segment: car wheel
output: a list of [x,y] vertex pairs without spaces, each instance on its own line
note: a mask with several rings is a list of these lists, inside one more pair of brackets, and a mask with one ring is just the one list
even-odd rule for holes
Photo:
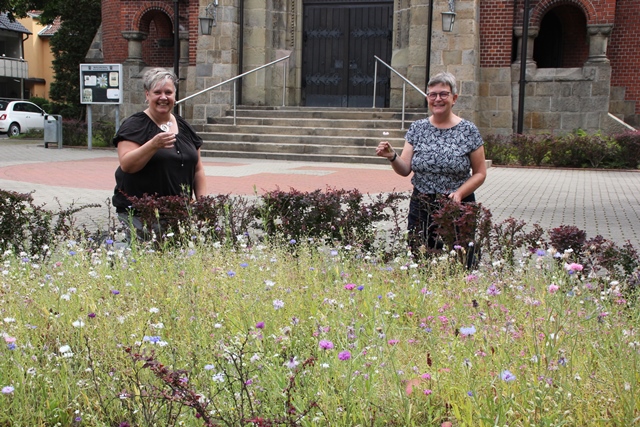
[[20,134],[20,126],[16,123],[12,123],[9,127],[8,132],[9,136],[16,136]]

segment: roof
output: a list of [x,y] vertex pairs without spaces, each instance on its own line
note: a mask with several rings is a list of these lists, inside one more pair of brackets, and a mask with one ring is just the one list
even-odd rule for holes
[[60,17],[56,17],[53,23],[45,26],[38,34],[38,36],[43,37],[50,37],[54,35],[59,29],[61,25],[61,21]]
[[6,30],[20,33],[29,34],[33,33],[17,21],[11,21],[8,16],[6,12],[0,13],[0,30]]

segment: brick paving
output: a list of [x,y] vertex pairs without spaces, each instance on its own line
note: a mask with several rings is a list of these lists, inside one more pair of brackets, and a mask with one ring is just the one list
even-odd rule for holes
[[[640,250],[640,172],[491,167],[488,172],[487,182],[477,191],[477,199],[492,212],[495,223],[511,217],[521,220],[530,225],[537,223],[546,230],[562,225],[574,225],[586,231],[589,238],[599,234],[620,244],[627,240]],[[116,151],[111,149],[62,148],[44,148],[42,142],[0,139],[0,189],[21,192],[33,192],[34,201],[54,210],[60,205],[97,203],[103,207],[86,210],[78,220],[99,225],[106,223],[109,213],[108,202],[113,192],[115,170],[118,164]],[[273,189],[309,191],[330,188],[357,189],[363,193],[373,194],[394,191],[407,191],[411,189],[410,178],[398,177],[384,160],[374,165],[277,161],[272,160],[204,158],[209,194],[258,195]]]

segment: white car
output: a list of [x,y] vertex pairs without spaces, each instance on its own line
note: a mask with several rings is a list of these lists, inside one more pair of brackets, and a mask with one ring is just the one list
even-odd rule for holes
[[40,130],[44,130],[46,112],[35,104],[27,101],[18,100],[12,101],[0,100],[0,133],[6,133],[10,136],[15,136],[33,129]]

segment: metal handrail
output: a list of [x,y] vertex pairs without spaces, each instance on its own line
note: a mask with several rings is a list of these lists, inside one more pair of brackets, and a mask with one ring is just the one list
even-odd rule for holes
[[233,124],[236,125],[236,108],[237,104],[236,99],[237,89],[237,81],[241,78],[247,75],[286,60],[287,64],[283,64],[283,81],[282,102],[282,106],[285,107],[286,95],[286,79],[288,62],[290,55],[284,57],[263,65],[241,74],[193,94],[180,100],[175,103],[179,108],[179,113],[182,117],[182,105],[185,101],[212,90],[231,82],[234,84],[233,93]]
[[405,114],[406,85],[408,84],[420,93],[424,97],[426,98],[426,94],[418,87],[381,59],[374,54],[375,61],[376,60],[374,68],[374,81],[373,100],[373,104],[372,108],[375,108],[376,97],[377,79],[377,74],[378,62],[382,63],[385,66],[403,80],[402,110],[402,130],[404,130]]

